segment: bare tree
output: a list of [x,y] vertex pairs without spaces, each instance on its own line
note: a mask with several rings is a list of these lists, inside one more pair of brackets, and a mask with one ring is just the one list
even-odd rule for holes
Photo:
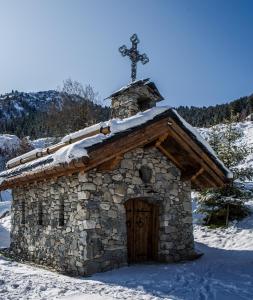
[[84,99],[92,102],[95,104],[100,104],[98,100],[98,93],[94,91],[94,90],[90,84],[83,86],[80,82],[73,80],[70,78],[67,79],[63,81],[63,86],[59,88],[61,93],[66,94],[70,96],[77,96]]
[[47,117],[49,120],[49,131],[53,131],[52,134],[58,136],[68,133],[72,131],[80,129],[108,118],[109,114],[108,115],[109,110],[108,108],[104,108],[99,104],[98,97],[98,93],[94,91],[90,84],[85,86],[85,87],[80,83],[69,78],[69,79],[63,81],[63,86],[58,88],[61,95],[62,101],[61,109],[59,110],[52,106],[48,113]]

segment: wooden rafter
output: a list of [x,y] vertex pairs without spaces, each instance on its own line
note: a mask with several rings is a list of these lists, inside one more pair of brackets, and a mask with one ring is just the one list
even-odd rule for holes
[[191,177],[191,181],[195,181],[197,177],[201,175],[204,171],[204,168],[202,167]]
[[158,149],[170,160],[182,171],[183,169],[182,165],[168,152],[170,151],[168,151],[163,147],[159,144],[156,144],[156,148]]
[[123,155],[119,155],[115,157],[110,160],[103,163],[98,166],[98,170],[103,171],[110,171],[116,169],[120,163],[123,158]]
[[[224,184],[224,175],[211,160],[207,155],[205,155],[201,149],[195,145],[182,129],[174,122],[172,126],[170,127],[171,129],[171,134],[181,145],[182,143],[184,148],[188,151],[190,156],[197,162],[211,175],[213,179],[217,184],[219,186],[225,185]],[[172,119],[171,122],[173,121]]]
[[[173,123],[172,127],[171,125],[172,132],[178,134],[176,135],[180,136],[183,141],[188,145],[189,145],[193,152],[197,154],[202,160],[206,161],[208,165],[212,168],[217,175],[223,178],[224,178],[224,174],[208,155],[195,143],[192,140],[180,126],[174,122]],[[172,122],[172,119],[169,120]]]
[[169,134],[167,131],[165,134],[160,136],[156,142],[155,145],[157,147],[161,145],[161,143],[162,143],[168,138]]

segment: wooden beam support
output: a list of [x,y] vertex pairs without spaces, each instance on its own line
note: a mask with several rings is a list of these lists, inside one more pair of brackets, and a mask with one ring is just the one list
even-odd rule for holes
[[191,177],[191,181],[195,181],[197,177],[201,175],[204,171],[204,169],[205,168],[201,167],[196,174],[195,174]]
[[117,156],[108,161],[104,162],[104,163],[99,165],[98,168],[99,171],[111,171],[117,168],[123,158],[122,154],[121,156]]
[[206,172],[202,174],[203,179],[204,178],[208,185],[208,187],[217,187],[217,185],[215,185],[215,184],[208,174]]
[[204,169],[211,175],[213,179],[217,184],[219,186],[225,185],[224,184],[224,175],[218,168],[210,158],[194,143],[191,140],[181,128],[171,119],[171,121],[174,124],[170,127],[172,136],[177,140],[179,144],[181,144],[184,149],[188,151],[189,155],[191,155],[194,160],[200,164],[201,164]]
[[181,164],[180,166],[180,164],[168,151],[159,144],[156,144],[156,148],[158,149],[170,160],[182,171],[183,171],[183,168]]
[[161,144],[162,143],[168,138],[169,134],[167,131],[165,134],[159,137],[155,144],[156,147],[160,146]]

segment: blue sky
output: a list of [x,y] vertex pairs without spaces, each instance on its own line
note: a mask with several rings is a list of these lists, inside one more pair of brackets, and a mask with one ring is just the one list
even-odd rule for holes
[[130,46],[129,38],[135,31],[140,39],[140,53],[145,52],[151,60],[147,65],[138,65],[137,78],[150,77],[156,84],[166,100],[163,104],[201,106],[221,103],[253,93],[253,1],[237,0],[128,0],[0,0],[0,94],[15,89],[22,91],[37,91],[57,88],[63,80],[70,77],[84,84],[90,84],[99,92],[101,99],[130,81],[130,63],[128,59],[121,56],[117,48],[123,44]]

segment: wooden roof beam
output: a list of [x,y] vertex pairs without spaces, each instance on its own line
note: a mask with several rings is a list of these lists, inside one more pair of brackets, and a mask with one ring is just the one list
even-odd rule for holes
[[158,143],[158,144],[155,145],[157,149],[158,149],[170,160],[182,171],[184,170],[184,169],[180,163],[168,152],[170,151],[168,151]]
[[191,181],[195,181],[199,175],[200,176],[204,171],[204,168],[202,167],[191,177]]
[[118,155],[120,156],[117,156],[110,160],[105,162],[102,164],[98,166],[98,170],[103,171],[111,171],[117,168],[117,167],[120,163],[123,158],[123,155]]
[[[197,154],[192,147],[193,146],[190,146],[188,141],[183,138],[181,134],[174,128],[175,123],[175,121],[171,127],[170,126],[171,132],[171,134],[175,139],[181,146],[183,141],[183,145],[182,147],[188,152],[190,156],[204,168],[207,173],[210,173],[213,178],[213,180],[218,184],[216,185],[220,186],[224,185],[224,181],[218,174],[214,172],[213,168],[212,168],[205,162],[206,160],[202,157],[200,149]],[[224,174],[223,177],[224,179]]]
[[[212,169],[214,173],[216,173],[219,177],[224,179],[224,174],[208,155],[199,147],[196,143],[192,142],[191,138],[186,133],[173,119],[169,118],[169,120],[172,124],[170,127],[172,132],[181,138],[188,146],[191,150],[193,152],[203,159],[202,160],[206,161],[206,163],[205,163],[209,169]],[[222,182],[225,180],[221,180]]]

